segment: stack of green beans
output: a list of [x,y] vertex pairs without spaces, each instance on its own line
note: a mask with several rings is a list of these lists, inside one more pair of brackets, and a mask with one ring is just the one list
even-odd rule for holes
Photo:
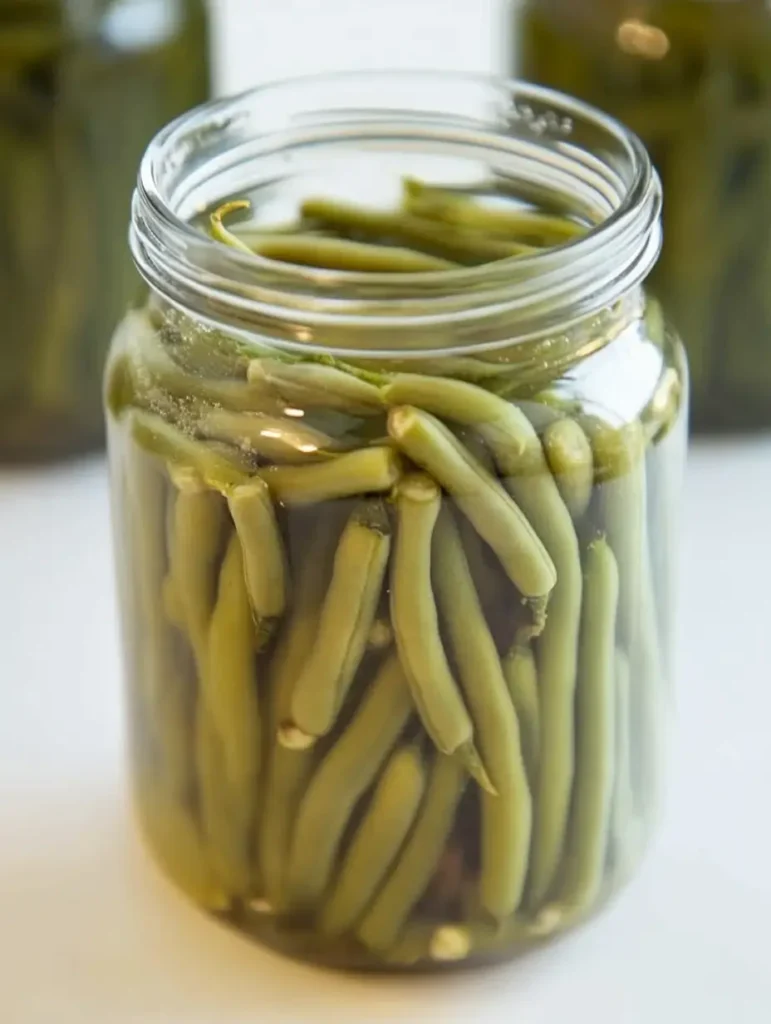
[[208,25],[202,0],[157,0],[158,13],[169,7],[162,35],[154,37],[151,25],[140,38],[135,14],[102,0],[88,4],[49,0],[0,0],[0,304],[4,315],[0,337],[0,461],[37,461],[60,457],[101,446],[104,434],[100,387],[110,335],[129,303],[139,296],[139,283],[126,244],[126,222],[140,158],[153,136],[167,121],[208,97]]
[[[280,949],[332,964],[405,967],[503,956],[571,926],[608,898],[634,867],[648,834],[658,789],[661,688],[658,588],[648,547],[646,483],[659,469],[657,451],[679,419],[680,399],[652,401],[646,420],[614,424],[551,396],[546,387],[563,369],[543,364],[535,384],[516,345],[505,364],[478,358],[422,360],[400,368],[264,349],[194,322],[155,303],[128,316],[119,331],[107,377],[139,813],[151,845],[168,874],[197,902]],[[249,204],[229,203],[211,217],[215,239],[275,259],[327,267],[421,270],[569,241],[583,228],[534,211],[496,209],[457,194],[407,182],[404,209],[387,214],[309,199],[295,231],[226,228],[223,217]]]
[[578,97],[610,112],[642,138],[662,178],[664,194],[664,251],[651,279],[651,289],[662,301],[686,345],[692,380],[692,418],[694,429],[705,432],[759,429],[771,426],[771,301],[768,283],[771,259],[771,19],[767,4],[753,0],[653,0],[642,5],[625,0],[607,0],[601,5],[583,0],[511,0],[515,14],[510,71]]

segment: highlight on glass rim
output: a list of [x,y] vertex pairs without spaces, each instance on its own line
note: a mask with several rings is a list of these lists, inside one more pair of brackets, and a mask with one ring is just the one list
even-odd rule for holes
[[155,0],[155,4],[115,4],[100,0],[0,0],[0,303],[4,314],[0,337],[0,463],[47,461],[99,448],[105,440],[100,388],[109,337],[139,285],[126,245],[126,222],[139,159],[155,133],[169,120],[209,97],[208,19],[203,0]]
[[771,177],[768,166],[771,143],[771,8],[761,0],[651,0],[643,4],[625,0],[508,0],[510,45],[507,71],[577,96],[613,114],[643,139],[664,182],[664,250],[650,283],[651,291],[661,300],[686,345],[692,377],[692,425],[697,432],[748,432],[771,427],[771,310],[768,283],[771,266]]
[[461,76],[381,75],[385,99],[375,101],[372,76],[340,75],[270,86],[192,113],[149,147],[134,204],[131,247],[151,295],[123,318],[113,341],[105,384],[136,807],[147,842],[167,875],[199,905],[252,937],[292,956],[338,967],[402,971],[503,959],[570,929],[600,909],[634,873],[649,841],[661,792],[670,675],[674,547],[687,413],[686,369],[681,343],[643,284],[659,249],[660,185],[639,142],[593,109],[533,87]]

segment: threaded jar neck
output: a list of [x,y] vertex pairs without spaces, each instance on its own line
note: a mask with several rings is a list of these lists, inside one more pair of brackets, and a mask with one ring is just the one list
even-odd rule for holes
[[[617,122],[583,103],[529,84],[457,74],[396,72],[328,75],[277,83],[199,108],[164,129],[151,144],[142,164],[132,209],[131,246],[139,272],[161,297],[192,315],[294,347],[322,345],[330,352],[363,350],[385,356],[490,349],[559,332],[605,312],[637,289],[656,261],[661,246],[661,186],[640,141]],[[226,247],[209,239],[193,220],[226,199],[246,195],[267,223],[275,223],[307,195],[335,190],[338,197],[369,204],[388,201],[403,175],[424,177],[458,187],[484,182],[492,194],[521,197],[545,208],[580,217],[593,226],[586,234],[561,247],[472,267],[408,274],[373,274],[317,270],[275,262]]]

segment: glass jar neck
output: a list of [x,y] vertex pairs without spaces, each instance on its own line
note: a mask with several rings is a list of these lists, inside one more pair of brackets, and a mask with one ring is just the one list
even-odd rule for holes
[[[561,333],[591,318],[604,317],[637,290],[657,258],[661,243],[659,182],[641,143],[618,123],[589,107],[543,88],[464,75],[381,73],[325,76],[280,83],[198,109],[170,126],[155,139],[144,158],[133,204],[131,246],[140,273],[160,297],[196,317],[295,347],[323,345],[326,351],[401,356],[439,350],[456,353],[491,349]],[[412,173],[417,159],[466,179],[483,175],[492,191],[583,219],[592,228],[571,244],[480,266],[413,274],[368,274],[314,270],[274,262],[214,243],[191,221],[234,195],[249,194],[255,206],[280,204],[282,192],[292,195],[304,182],[332,174],[357,160],[366,178],[387,164],[397,175]]]

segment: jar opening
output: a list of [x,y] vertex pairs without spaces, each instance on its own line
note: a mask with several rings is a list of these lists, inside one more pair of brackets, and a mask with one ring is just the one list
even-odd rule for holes
[[[459,74],[375,72],[317,76],[270,85],[191,111],[159,134],[146,152],[134,198],[131,243],[136,265],[151,287],[172,304],[201,317],[293,347],[323,343],[329,351],[356,349],[366,329],[368,352],[453,351],[493,347],[552,333],[600,312],[641,284],[660,250],[660,185],[642,144],[619,123],[587,105],[535,85]],[[404,176],[414,176],[456,188],[480,189],[493,198],[504,197],[580,219],[592,228],[564,246],[472,267],[406,274],[314,270],[234,251],[210,239],[194,222],[226,199],[248,197],[265,225],[288,219],[301,200],[314,193],[387,208]]]

